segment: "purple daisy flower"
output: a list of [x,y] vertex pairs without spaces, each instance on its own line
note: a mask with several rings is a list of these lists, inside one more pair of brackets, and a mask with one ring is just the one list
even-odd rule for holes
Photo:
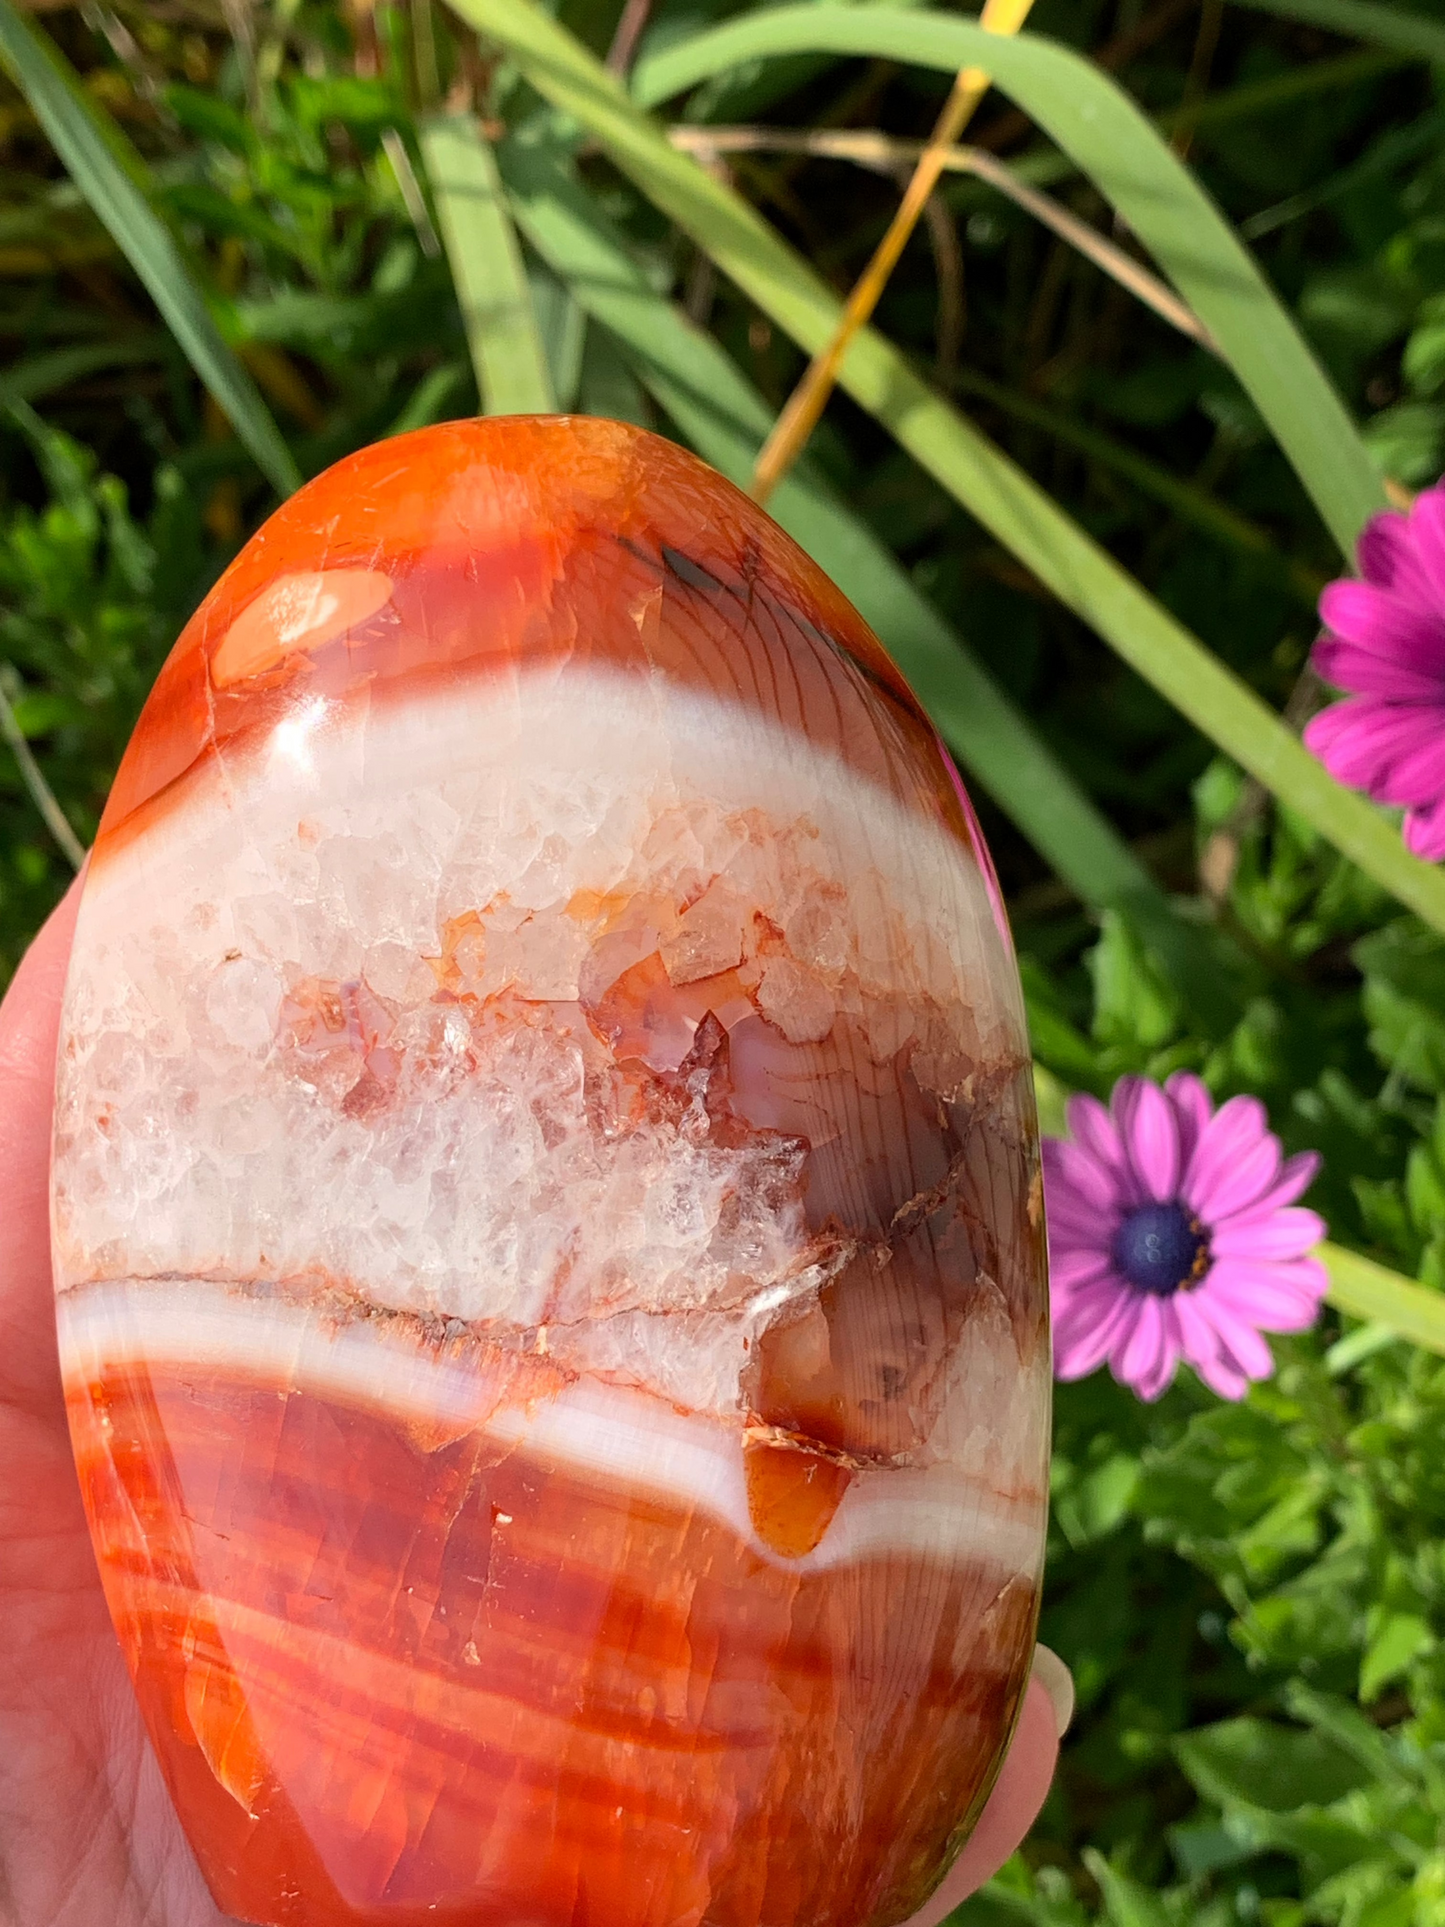
[[1364,581],[1339,580],[1325,588],[1318,607],[1328,633],[1314,646],[1313,664],[1323,679],[1353,694],[1314,717],[1304,732],[1305,743],[1340,783],[1365,791],[1381,804],[1405,808],[1404,841],[1415,854],[1432,861],[1445,856],[1445,487],[1422,491],[1407,515],[1391,511],[1372,518],[1360,539],[1357,556]]
[[1115,1378],[1151,1402],[1171,1384],[1181,1356],[1219,1396],[1236,1400],[1274,1368],[1262,1331],[1300,1331],[1315,1322],[1327,1281],[1323,1265],[1305,1254],[1326,1232],[1318,1214],[1294,1205],[1318,1170],[1319,1156],[1309,1151],[1285,1160],[1258,1099],[1236,1095],[1217,1110],[1200,1078],[1180,1071],[1164,1087],[1138,1076],[1118,1080],[1108,1109],[1092,1096],[1075,1095],[1066,1107],[1071,1140],[1043,1140],[1056,1376],[1067,1381],[1085,1376],[1107,1360]]

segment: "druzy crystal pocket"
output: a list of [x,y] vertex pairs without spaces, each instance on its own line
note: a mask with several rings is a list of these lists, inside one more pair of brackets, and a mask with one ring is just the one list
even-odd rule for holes
[[978,1812],[1016,1713],[1032,1645],[1045,1499],[1049,1367],[1036,1141],[1017,981],[985,849],[947,763],[899,676],[856,614],[786,537],[732,488],[668,443],[611,423],[543,419],[452,424],[365,450],[303,489],[241,553],[176,645],[128,749],[90,864],[67,995],[55,1136],[54,1225],[61,1354],[80,1474],[110,1606],[176,1806],[220,1907],[240,1920],[293,1927],[886,1927],[919,1906]]

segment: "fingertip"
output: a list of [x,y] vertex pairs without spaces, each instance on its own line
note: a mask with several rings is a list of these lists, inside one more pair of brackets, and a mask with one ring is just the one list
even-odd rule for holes
[[0,1074],[25,1079],[41,1076],[47,1089],[51,1083],[62,995],[84,878],[84,870],[74,880],[25,953],[0,1003]]
[[1063,1660],[1048,1647],[1040,1643],[1035,1646],[1031,1677],[1043,1687],[1054,1709],[1057,1736],[1061,1742],[1072,1723],[1075,1706],[1075,1688],[1072,1673]]
[[[5,1174],[5,1210],[0,1212],[0,1305],[13,1318],[19,1304],[32,1305],[32,1279],[47,1270],[49,1145],[61,1003],[80,893],[78,877],[23,957],[0,1006],[0,1168]],[[7,1341],[12,1354],[17,1347],[13,1327]]]

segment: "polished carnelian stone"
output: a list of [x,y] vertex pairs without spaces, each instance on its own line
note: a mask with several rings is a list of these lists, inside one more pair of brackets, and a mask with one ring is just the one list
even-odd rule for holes
[[924,1900],[979,1812],[1013,1725],[1032,1651],[1045,1502],[1049,1373],[1036,1134],[1017,979],[986,851],[946,756],[877,640],[809,560],[739,493],[675,447],[618,423],[545,418],[454,423],[364,450],[302,489],[240,554],[175,646],[122,764],[87,877],[67,995],[58,1084],[53,1217],[61,1352],[78,1466],[108,1600],[164,1774],[218,1905],[262,1927],[884,1927]]

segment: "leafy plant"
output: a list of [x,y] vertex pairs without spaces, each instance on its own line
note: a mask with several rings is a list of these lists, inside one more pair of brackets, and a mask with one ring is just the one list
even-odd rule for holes
[[[18,506],[0,527],[0,692],[13,730],[23,740],[44,743],[45,778],[58,796],[62,820],[84,844],[93,836],[107,789],[134,717],[200,582],[200,525],[175,469],[156,472],[154,507],[144,525],[133,519],[123,483],[99,471],[92,453],[42,421],[22,402],[11,412],[41,469],[50,496],[42,512]],[[23,767],[9,754],[0,766],[0,927],[4,932],[3,963],[12,969],[26,938],[70,877],[67,854],[35,819],[35,797]]]

